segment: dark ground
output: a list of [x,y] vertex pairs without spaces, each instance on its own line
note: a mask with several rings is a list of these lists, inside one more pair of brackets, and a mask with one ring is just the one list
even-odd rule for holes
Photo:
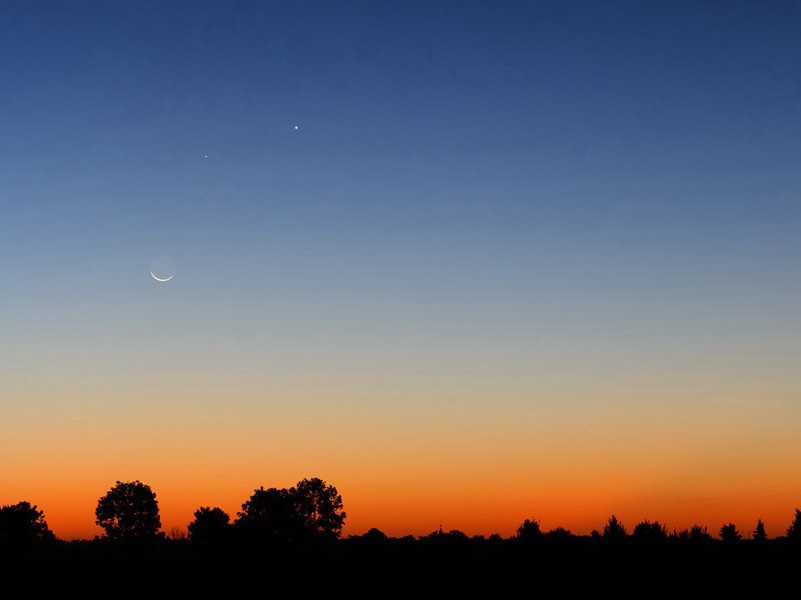
[[[321,548],[201,548],[184,541],[165,541],[135,547],[100,542],[62,542],[26,550],[5,551],[0,569],[2,589],[9,590],[18,581],[25,590],[45,594],[77,592],[84,596],[108,595],[175,595],[270,596],[282,589],[294,590],[294,594],[325,595],[339,591],[360,597],[481,594],[492,597],[550,595],[675,596],[683,597],[745,595],[768,597],[782,584],[784,597],[801,597],[801,548],[782,539],[760,543],[745,541],[729,545],[716,541],[704,544],[665,543],[652,545],[627,542],[613,544],[590,538],[574,538],[565,542],[524,544],[512,540],[445,542],[394,540],[372,543],[347,539]],[[27,597],[25,592],[2,597]]]

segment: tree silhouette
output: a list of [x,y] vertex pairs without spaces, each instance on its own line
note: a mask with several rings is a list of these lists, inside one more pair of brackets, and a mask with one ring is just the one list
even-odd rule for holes
[[248,501],[243,504],[237,520],[234,525],[239,534],[251,542],[268,543],[324,542],[338,539],[346,517],[341,497],[334,486],[328,485],[319,478],[302,479],[291,489],[263,488],[257,489]]
[[208,545],[218,545],[226,540],[229,528],[229,515],[219,508],[201,507],[194,514],[194,519],[188,526],[188,538],[192,543]]
[[762,542],[766,540],[767,536],[764,524],[760,518],[753,533],[753,540],[758,542]]
[[694,525],[690,528],[689,535],[689,540],[694,543],[706,542],[712,540],[711,535],[707,532],[707,528],[703,526],[698,525]]
[[801,509],[795,508],[795,514],[794,519],[790,526],[787,530],[787,538],[792,541],[799,543],[801,543]]
[[362,535],[360,539],[365,542],[370,543],[385,543],[388,539],[387,535],[383,533],[383,532],[376,528],[370,528],[366,533]]
[[25,500],[13,505],[5,505],[0,508],[0,546],[19,547],[38,543],[52,541],[56,538],[50,530],[44,517],[44,513]]
[[525,519],[523,523],[517,528],[517,539],[526,542],[533,542],[542,539],[543,535],[539,522],[533,518],[531,519]]
[[293,494],[287,489],[270,488],[266,489],[259,487],[243,505],[234,524],[236,530],[245,541],[253,543],[282,544],[298,541],[302,537],[303,529],[301,520],[295,506]]
[[343,501],[336,488],[327,484],[319,478],[302,479],[290,492],[297,512],[307,537],[314,541],[332,541],[339,538],[346,516],[343,507]]
[[603,531],[603,537],[608,540],[612,541],[616,541],[624,539],[627,537],[627,531],[621,522],[617,519],[615,515],[612,515],[608,520]]
[[97,525],[104,529],[108,538],[117,541],[142,541],[156,539],[159,535],[159,530],[161,526],[158,503],[155,495],[149,486],[138,481],[130,482],[118,482],[99,501],[95,512]]
[[568,540],[573,536],[571,531],[560,526],[547,532],[544,537],[550,541],[563,542]]
[[457,530],[443,531],[441,528],[419,538],[420,542],[426,542],[444,544],[462,544],[470,541],[470,539],[464,532]]
[[664,542],[667,538],[666,528],[657,521],[652,522],[645,520],[636,525],[631,536],[639,542],[652,543],[659,543]]
[[734,543],[740,541],[742,538],[741,534],[738,531],[733,523],[729,523],[723,525],[719,531],[720,538],[727,543]]

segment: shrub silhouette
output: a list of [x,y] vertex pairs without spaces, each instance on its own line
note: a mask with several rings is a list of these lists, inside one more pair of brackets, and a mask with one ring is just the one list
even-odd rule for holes
[[360,539],[368,543],[385,543],[388,539],[387,535],[383,533],[383,532],[376,528],[372,528],[365,533]]
[[191,542],[196,544],[211,545],[217,545],[222,543],[227,539],[229,528],[229,515],[219,508],[201,507],[194,514],[194,519],[188,526],[188,537]]
[[118,482],[99,501],[95,512],[97,525],[104,529],[108,538],[117,541],[143,541],[152,540],[160,537],[159,530],[161,526],[158,503],[155,495],[149,486],[138,481],[130,482]]
[[764,524],[760,518],[753,533],[753,540],[757,542],[762,542],[766,540],[767,536]]
[[533,518],[531,519],[525,519],[523,523],[518,527],[516,537],[520,540],[526,542],[531,542],[543,539],[543,533],[541,530],[539,522]]
[[690,529],[689,534],[689,538],[691,542],[695,543],[706,542],[711,541],[712,537],[708,532],[706,527],[698,525],[693,525]]
[[559,542],[564,542],[568,540],[572,537],[572,532],[560,526],[554,529],[549,531],[545,534],[545,538],[550,541]]
[[0,508],[0,546],[13,547],[27,546],[39,543],[52,541],[56,538],[50,530],[44,517],[44,513],[25,500],[13,505],[5,505]]
[[604,527],[603,534],[604,539],[612,541],[618,541],[627,538],[627,531],[621,522],[617,519],[615,515],[612,515],[608,520]]
[[445,544],[456,544],[469,542],[470,538],[463,532],[458,530],[443,531],[441,528],[419,538],[420,542],[425,542]]
[[723,525],[719,531],[720,538],[727,543],[734,543],[740,541],[742,538],[741,534],[738,531],[733,523],[729,523]]
[[660,543],[667,540],[667,533],[665,527],[657,521],[652,522],[645,520],[636,525],[632,534],[633,539],[643,543]]
[[795,508],[795,514],[794,519],[787,531],[787,538],[792,541],[797,543],[801,543],[801,509]]

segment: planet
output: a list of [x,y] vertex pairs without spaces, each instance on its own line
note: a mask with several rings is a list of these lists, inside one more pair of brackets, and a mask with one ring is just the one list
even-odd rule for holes
[[150,274],[157,282],[167,282],[173,279],[175,275],[175,265],[172,259],[166,256],[159,256],[151,262]]

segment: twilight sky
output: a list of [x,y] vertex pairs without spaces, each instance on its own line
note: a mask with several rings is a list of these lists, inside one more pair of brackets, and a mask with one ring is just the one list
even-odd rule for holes
[[[773,536],[783,531],[801,500],[799,364],[801,357],[801,5],[789,2],[18,2],[4,2],[0,21],[0,504],[27,499],[43,508],[57,536],[92,537],[96,499],[118,479],[146,480],[158,494],[165,528],[185,526],[197,505],[219,505],[233,514],[253,489],[320,475],[344,494],[348,534],[376,526],[390,534],[425,533],[439,527],[508,535],[526,516],[586,533],[614,512],[626,522],[655,517],[677,527],[699,522],[716,530],[725,519],[749,532],[760,516]],[[175,280],[159,284],[148,274],[152,260],[170,256],[177,266]]]

